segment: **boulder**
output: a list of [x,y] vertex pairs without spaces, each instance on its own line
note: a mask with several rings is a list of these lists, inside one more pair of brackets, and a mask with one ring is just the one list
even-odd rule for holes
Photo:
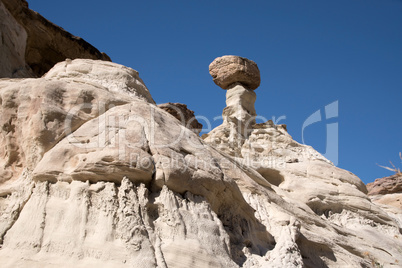
[[402,174],[396,174],[394,175],[377,179],[373,182],[367,184],[368,194],[369,195],[377,195],[379,194],[386,195],[384,194],[402,193]]
[[231,56],[224,56],[216,58],[209,66],[209,71],[215,83],[216,84],[223,89],[227,89],[235,83],[239,83],[243,85],[246,89],[254,90],[259,87],[260,83],[260,72],[257,65],[254,61],[242,57],[229,55]]
[[381,205],[386,210],[397,208],[398,209],[402,209],[402,174],[398,173],[391,176],[376,179],[374,182],[367,184],[368,194],[372,201],[377,204]]

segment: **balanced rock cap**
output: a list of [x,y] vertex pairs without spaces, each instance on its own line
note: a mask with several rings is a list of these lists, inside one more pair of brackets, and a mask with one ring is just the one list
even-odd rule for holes
[[230,55],[216,58],[209,66],[209,71],[215,83],[216,84],[223,89],[228,89],[231,85],[235,83],[239,83],[248,89],[255,90],[260,84],[260,72],[257,65],[254,61],[238,56],[234,56]]

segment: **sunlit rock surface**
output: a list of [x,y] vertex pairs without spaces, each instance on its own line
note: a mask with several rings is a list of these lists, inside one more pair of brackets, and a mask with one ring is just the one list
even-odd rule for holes
[[[401,210],[387,210],[369,201],[365,185],[350,172],[337,168],[312,148],[295,142],[282,125],[277,126],[270,122],[250,126],[242,123],[256,115],[248,110],[251,117],[231,117],[203,139],[166,111],[156,106],[148,90],[135,70],[110,62],[87,60],[69,60],[58,64],[41,79],[0,80],[1,113],[0,152],[0,257],[3,267],[371,267],[377,263],[386,267],[398,267],[402,261]],[[230,140],[231,131],[243,136]]]

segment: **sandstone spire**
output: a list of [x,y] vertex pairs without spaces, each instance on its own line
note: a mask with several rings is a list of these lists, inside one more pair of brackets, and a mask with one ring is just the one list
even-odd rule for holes
[[[337,167],[311,147],[297,142],[287,132],[284,125],[275,125],[272,120],[253,125],[255,93],[260,81],[257,64],[236,56],[225,56],[211,63],[211,73],[218,85],[227,90],[225,121],[199,140],[198,130],[202,127],[185,105],[172,103],[156,106],[152,96],[136,70],[115,63],[87,59],[64,60],[48,71],[49,57],[57,60],[54,53],[20,53],[18,58],[13,57],[27,47],[27,51],[42,51],[50,49],[66,58],[63,48],[74,55],[86,55],[69,35],[47,30],[55,28],[29,10],[27,35],[6,11],[15,5],[26,7],[26,0],[0,0],[0,32],[6,37],[3,51],[0,44],[0,71],[5,77],[29,77],[26,71],[31,65],[29,59],[39,60],[40,65],[30,69],[48,72],[40,79],[0,79],[0,267],[397,267],[402,263],[402,212],[400,205],[402,179],[390,177],[375,182],[369,198],[365,184],[352,173]],[[30,65],[21,71],[13,72],[18,66]],[[52,37],[50,48],[45,37]]]
[[236,125],[245,125],[249,127],[255,123],[255,118],[256,114],[254,106],[256,95],[254,91],[260,84],[260,73],[257,65],[255,62],[245,58],[237,56],[223,56],[215,59],[209,66],[209,71],[215,83],[223,89],[227,89],[226,98],[226,107],[223,111],[224,122],[232,122]]
[[254,105],[256,100],[256,94],[254,91],[260,84],[260,72],[256,63],[248,59],[242,57],[229,55],[216,58],[209,66],[209,71],[215,83],[223,89],[227,90],[226,95],[226,106],[222,112],[223,122],[219,131],[214,131],[203,137],[208,142],[217,139],[222,141],[223,147],[230,150],[223,150],[231,156],[240,155],[239,149],[247,138],[255,122],[256,113]]
[[[402,262],[401,209],[371,203],[362,181],[350,172],[337,168],[312,148],[294,141],[284,129],[270,121],[250,126],[245,137],[238,129],[244,121],[228,120],[210,132],[204,141],[182,124],[189,125],[185,118],[181,123],[166,111],[156,106],[148,90],[136,71],[114,63],[84,59],[77,59],[56,64],[44,77],[35,79],[0,79],[0,249],[1,267],[30,267],[34,263],[41,267],[69,266],[74,267],[223,267],[227,268],[250,267],[370,267],[371,262],[394,268]],[[240,93],[238,98],[228,98],[228,108],[233,102],[244,103]],[[240,82],[227,91],[240,87],[245,92],[251,91]]]

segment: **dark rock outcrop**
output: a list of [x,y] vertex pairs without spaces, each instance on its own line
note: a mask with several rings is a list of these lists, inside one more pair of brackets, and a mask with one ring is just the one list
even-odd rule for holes
[[368,195],[376,195],[383,194],[381,195],[397,193],[402,193],[402,175],[400,174],[396,174],[391,176],[377,179],[373,182],[367,184]]
[[[16,49],[25,47],[25,56],[22,56],[26,64],[20,63],[19,66],[15,66],[10,70],[0,72],[0,77],[40,77],[54,66],[58,62],[63,61],[67,58],[73,59],[80,58],[105,60],[110,61],[109,56],[101,52],[83,39],[75,36],[66,31],[62,28],[52,23],[43,17],[38,13],[29,9],[27,1],[23,0],[1,0],[4,6],[20,26],[19,29],[22,35],[26,35],[26,44],[19,43],[24,40],[24,38],[16,40],[16,36],[3,36],[3,39],[9,39],[12,45],[8,47]],[[6,45],[2,42],[0,48],[1,55],[9,55],[10,51],[6,50]],[[5,16],[1,18],[2,22],[9,18]]]
[[187,105],[179,103],[172,103],[168,102],[170,103],[166,103],[158,105],[158,107],[166,111],[172,115],[177,119],[185,126],[197,134],[201,132],[203,125],[199,123],[195,116],[194,115],[194,111],[191,110],[187,108]]

